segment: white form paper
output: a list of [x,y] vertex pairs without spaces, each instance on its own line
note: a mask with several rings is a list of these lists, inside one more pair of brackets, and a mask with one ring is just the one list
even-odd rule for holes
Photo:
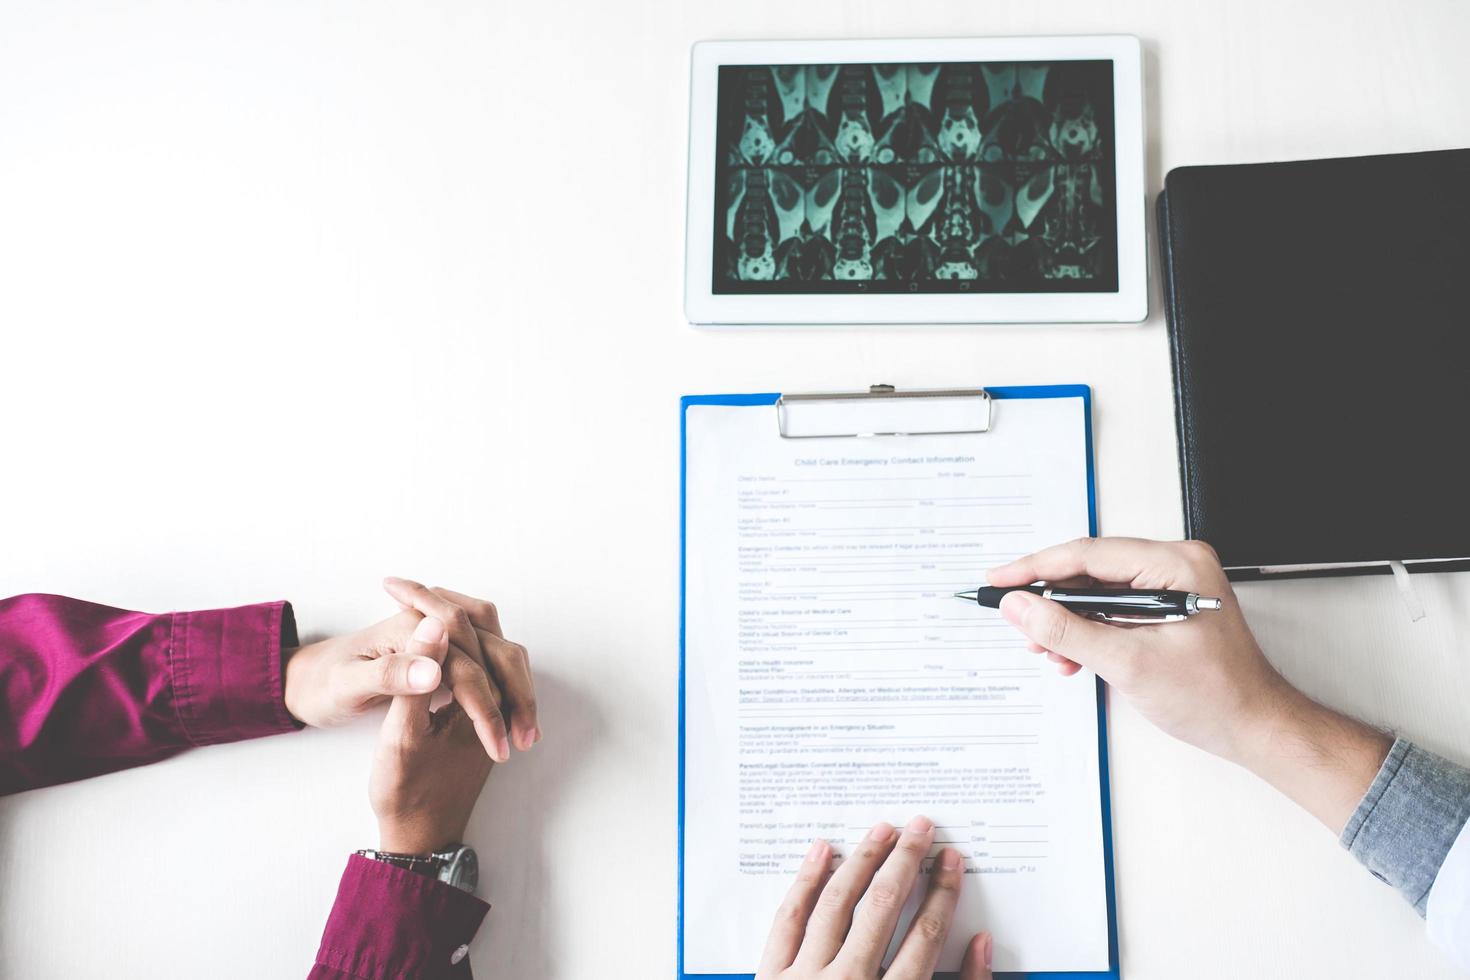
[[840,857],[879,819],[901,826],[919,812],[936,822],[937,838],[964,854],[967,872],[958,914],[939,969],[957,970],[965,942],[981,928],[994,932],[996,971],[1105,971],[1109,965],[1095,680],[1088,672],[1064,679],[995,612],[952,598],[952,593],[982,585],[986,568],[1089,531],[1082,398],[998,399],[993,429],[985,434],[794,440],[778,437],[771,406],[690,405],[686,411],[686,512],[684,944],[686,974],[751,974],[776,909],[813,838],[831,839]]

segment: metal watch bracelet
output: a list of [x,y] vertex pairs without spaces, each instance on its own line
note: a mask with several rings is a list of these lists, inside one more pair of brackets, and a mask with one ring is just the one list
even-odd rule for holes
[[479,875],[477,856],[473,848],[460,843],[451,845],[443,851],[436,851],[429,854],[406,854],[373,850],[358,850],[356,854],[367,859],[392,865],[422,876],[440,881],[472,894],[477,891]]
[[438,869],[443,865],[444,859],[438,855],[406,854],[365,849],[354,852],[359,856],[404,868],[415,873],[426,873],[430,877],[436,877]]

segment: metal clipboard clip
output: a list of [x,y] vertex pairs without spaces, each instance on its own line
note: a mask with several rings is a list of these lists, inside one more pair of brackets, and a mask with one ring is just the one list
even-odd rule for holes
[[[892,384],[874,384],[865,392],[781,394],[774,405],[780,437],[784,439],[851,438],[882,436],[946,435],[983,434],[991,430],[993,417],[993,397],[984,389],[916,389],[899,391]],[[964,400],[972,404],[967,405],[965,419],[975,418],[973,422],[966,421],[962,427],[955,427],[957,416],[949,416],[950,422],[935,428],[914,427],[911,423],[888,431],[829,432],[794,432],[790,418],[791,404],[844,403],[867,401],[899,400],[905,402],[904,408],[919,407],[911,401],[924,400]],[[912,412],[902,412],[902,416],[914,417]]]

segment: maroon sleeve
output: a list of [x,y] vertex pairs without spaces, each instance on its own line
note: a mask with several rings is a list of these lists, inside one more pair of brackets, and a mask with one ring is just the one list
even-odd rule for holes
[[0,600],[0,795],[71,781],[160,760],[192,746],[252,738],[300,728],[284,708],[280,649],[297,643],[289,604],[279,602],[229,609],[154,615],[121,610],[53,595],[24,595]]
[[460,889],[389,864],[354,855],[350,857],[309,980],[465,980],[472,978],[467,947],[491,906]]

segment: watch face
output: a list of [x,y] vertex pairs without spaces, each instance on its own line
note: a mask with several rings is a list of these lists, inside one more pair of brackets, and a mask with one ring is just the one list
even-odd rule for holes
[[478,862],[476,853],[471,847],[463,846],[455,852],[440,875],[441,879],[462,890],[472,893],[476,891],[478,884]]

